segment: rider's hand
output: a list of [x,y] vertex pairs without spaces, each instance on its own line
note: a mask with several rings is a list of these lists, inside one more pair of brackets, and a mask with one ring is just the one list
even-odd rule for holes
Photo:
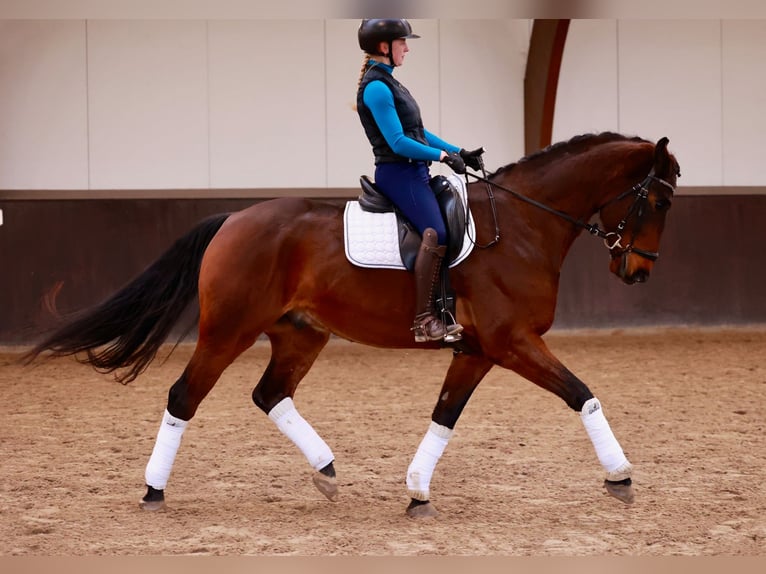
[[455,173],[462,174],[466,174],[466,165],[463,159],[459,153],[453,152],[445,152],[445,155],[439,160],[443,163],[447,164]]
[[466,166],[476,171],[480,171],[483,167],[483,161],[481,156],[484,152],[484,148],[481,147],[471,151],[464,150],[466,149],[461,149],[459,153],[464,162]]

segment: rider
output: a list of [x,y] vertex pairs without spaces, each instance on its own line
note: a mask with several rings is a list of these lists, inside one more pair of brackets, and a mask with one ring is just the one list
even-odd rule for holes
[[484,148],[467,151],[444,141],[424,128],[418,105],[408,90],[392,76],[394,68],[401,65],[408,50],[407,39],[417,37],[406,19],[364,19],[358,30],[358,43],[365,54],[357,90],[357,110],[363,127],[372,147],[375,158],[375,181],[380,190],[420,232],[422,240],[414,266],[416,289],[416,313],[412,329],[416,342],[460,339],[463,327],[457,323],[447,326],[435,315],[433,299],[440,268],[446,251],[447,230],[435,196],[429,185],[430,175],[429,166],[434,160],[446,163],[455,173],[464,174],[467,166],[478,171],[481,167],[480,157]]

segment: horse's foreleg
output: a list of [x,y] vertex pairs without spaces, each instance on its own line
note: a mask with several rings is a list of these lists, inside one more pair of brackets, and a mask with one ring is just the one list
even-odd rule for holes
[[330,500],[334,501],[337,494],[337,486],[335,470],[333,464],[334,456],[330,448],[307,421],[300,415],[293,402],[293,397],[298,384],[306,374],[329,339],[329,333],[301,323],[295,324],[285,317],[272,329],[267,331],[272,347],[272,355],[269,365],[252,393],[253,402],[267,414],[281,432],[299,448],[315,471],[312,479],[316,487]]
[[523,342],[515,345],[512,353],[505,357],[499,364],[513,370],[539,386],[555,394],[565,401],[568,406],[580,414],[582,422],[589,437],[599,460],[606,473],[605,486],[609,494],[628,504],[633,502],[634,498],[631,479],[632,467],[610,427],[604,415],[599,401],[582,381],[567,369],[550,351],[541,338],[531,337]]
[[603,413],[599,400],[593,397],[584,404],[580,412],[582,422],[592,442],[598,458],[606,472],[604,486],[609,494],[628,504],[634,502],[634,495],[632,487],[632,467],[610,427]]
[[167,484],[184,431],[199,405],[215,384],[223,371],[252,341],[224,345],[216,352],[202,342],[198,343],[192,358],[181,376],[169,390],[167,405],[145,473],[147,492],[140,502],[140,506],[147,510],[158,510],[164,507],[164,490]]
[[430,517],[438,514],[430,502],[430,483],[434,470],[446,447],[453,433],[454,427],[462,411],[476,387],[492,366],[491,362],[481,355],[469,355],[461,353],[454,356],[444,381],[439,398],[432,414],[432,421],[407,471],[406,482],[411,501],[407,509],[407,515],[414,518]]

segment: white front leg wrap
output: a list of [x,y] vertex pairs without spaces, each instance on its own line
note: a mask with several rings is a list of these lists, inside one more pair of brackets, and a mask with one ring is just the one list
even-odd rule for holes
[[603,413],[600,402],[594,397],[584,404],[580,414],[584,426],[592,442],[599,460],[606,471],[608,480],[617,481],[631,477],[632,466],[625,456],[623,451],[613,433]]
[[406,481],[409,496],[415,500],[428,501],[430,494],[430,483],[435,467],[443,453],[453,433],[453,430],[432,421],[426,434],[420,444],[407,472]]
[[330,448],[303,417],[297,411],[291,398],[284,399],[271,410],[268,415],[282,433],[290,439],[301,451],[315,470],[320,470],[335,460]]
[[166,409],[158,433],[153,451],[145,471],[145,480],[147,485],[159,490],[164,490],[171,472],[175,457],[188,422],[172,416]]

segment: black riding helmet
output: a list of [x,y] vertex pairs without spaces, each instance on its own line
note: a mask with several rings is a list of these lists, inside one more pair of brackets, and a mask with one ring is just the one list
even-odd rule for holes
[[401,39],[420,38],[420,36],[413,33],[410,23],[405,19],[363,19],[358,31],[358,39],[360,48],[366,53],[374,55],[384,55],[379,49],[379,42],[387,42],[389,46],[388,58],[393,67],[392,52],[392,44],[394,40]]

